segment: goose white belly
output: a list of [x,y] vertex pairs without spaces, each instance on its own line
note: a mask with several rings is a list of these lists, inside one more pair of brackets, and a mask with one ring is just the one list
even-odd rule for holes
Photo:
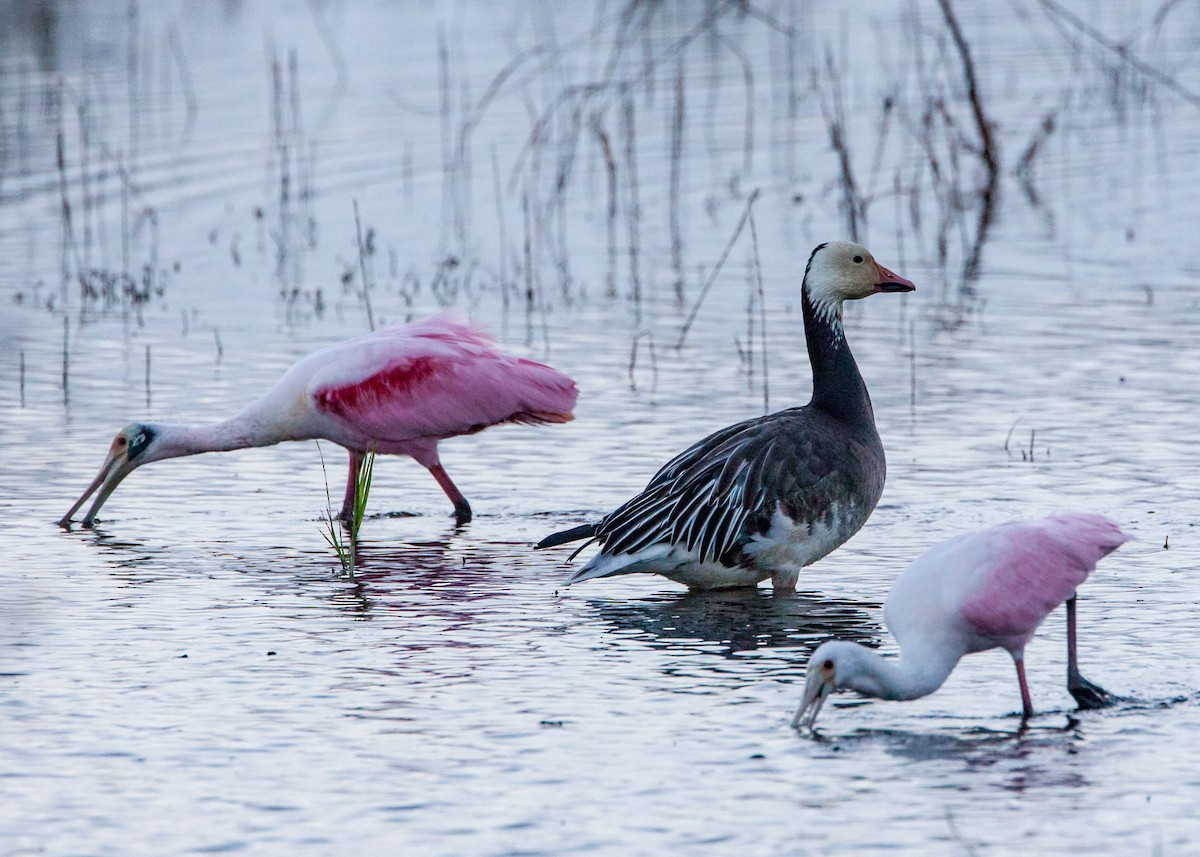
[[695,553],[683,547],[667,544],[657,544],[633,553],[615,555],[599,553],[566,582],[572,584],[594,578],[635,573],[649,573],[658,574],[694,589],[713,589],[752,586],[772,575],[769,570],[764,571],[756,567],[729,566],[713,561],[700,562]]
[[742,550],[751,561],[743,565],[731,566],[714,561],[701,562],[696,554],[681,546],[660,543],[630,554],[599,554],[567,582],[574,583],[593,578],[632,573],[655,573],[694,589],[713,589],[752,586],[771,577],[777,588],[793,588],[801,569],[825,556],[843,543],[861,527],[864,517],[854,503],[840,504],[834,503],[825,517],[814,522],[796,521],[777,508],[768,531],[752,537]]
[[765,533],[752,537],[742,550],[752,558],[756,567],[765,571],[760,579],[772,577],[777,587],[786,588],[794,587],[801,569],[828,555],[860,529],[869,513],[863,514],[856,503],[832,503],[826,516],[814,521],[796,521],[777,507],[772,517],[771,525]]

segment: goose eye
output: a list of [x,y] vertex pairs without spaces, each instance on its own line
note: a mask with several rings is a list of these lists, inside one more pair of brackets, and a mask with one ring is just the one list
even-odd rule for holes
[[858,263],[862,263],[863,261],[863,257],[859,255],[857,255],[853,257],[853,261],[857,264]]

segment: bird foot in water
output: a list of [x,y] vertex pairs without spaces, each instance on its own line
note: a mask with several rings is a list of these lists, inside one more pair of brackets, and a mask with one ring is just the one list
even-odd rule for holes
[[469,505],[465,501],[455,504],[454,518],[457,526],[462,526],[470,522],[473,517],[472,511]]
[[1080,709],[1091,710],[1103,708],[1113,704],[1119,699],[1099,686],[1089,681],[1080,674],[1069,676],[1068,683],[1068,690],[1076,701]]

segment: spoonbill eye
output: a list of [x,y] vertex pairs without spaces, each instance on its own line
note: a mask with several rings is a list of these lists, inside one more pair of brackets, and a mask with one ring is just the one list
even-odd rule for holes
[[116,442],[117,446],[124,446],[127,442],[126,438],[123,436],[117,438]]
[[834,669],[834,663],[832,659],[827,659],[823,662],[822,667],[823,669],[828,671]]
[[853,257],[853,261],[856,263],[861,263],[863,262],[863,258],[861,255],[857,255]]

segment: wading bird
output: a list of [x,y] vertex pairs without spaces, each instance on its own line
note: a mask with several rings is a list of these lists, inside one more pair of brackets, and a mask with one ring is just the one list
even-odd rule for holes
[[602,549],[566,582],[637,572],[656,573],[698,590],[753,585],[770,577],[777,592],[794,589],[801,568],[829,554],[861,528],[873,510],[884,488],[886,464],[866,386],[847,344],[842,321],[842,303],[876,294],[913,291],[914,284],[878,264],[864,247],[847,241],[818,245],[809,259],[801,287],[803,319],[814,385],[810,404],[741,422],[711,434],[668,462],[640,493],[597,522],[550,535],[537,545],[542,549],[585,538],[599,542]]
[[368,451],[409,456],[427,468],[452,502],[460,525],[472,519],[471,507],[440,464],[437,447],[439,440],[480,431],[498,423],[563,423],[571,420],[577,394],[573,380],[546,365],[502,353],[490,335],[468,322],[462,311],[450,310],[416,323],[390,325],[378,331],[325,348],[297,361],[266,394],[232,418],[219,423],[197,426],[138,422],[119,431],[98,476],[59,522],[63,527],[94,492],[99,492],[82,522],[90,527],[100,508],[123,479],[137,467],[155,461],[201,453],[272,445],[285,441],[323,439],[340,445],[349,451],[349,473],[341,518],[347,521],[353,508],[356,477]]
[[901,647],[900,659],[886,659],[873,650],[853,642],[831,641],[820,645],[810,658],[803,700],[791,724],[798,727],[807,715],[807,727],[811,728],[828,694],[844,688],[885,700],[911,700],[936,692],[964,655],[1000,647],[1013,657],[1021,692],[1024,719],[1034,715],[1024,670],[1024,648],[1048,614],[1065,602],[1067,618],[1068,689],[1082,708],[1100,708],[1112,701],[1109,694],[1080,675],[1076,655],[1075,592],[1101,559],[1129,540],[1116,524],[1099,514],[1065,513],[1034,521],[1018,521],[959,536],[938,544],[914,561],[897,579],[884,606],[885,623]]

